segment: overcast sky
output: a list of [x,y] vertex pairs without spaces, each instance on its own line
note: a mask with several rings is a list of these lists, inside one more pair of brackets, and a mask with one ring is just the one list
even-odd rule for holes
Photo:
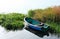
[[4,12],[2,13],[6,12],[4,13],[10,12],[8,13],[12,12],[25,13],[27,13],[28,10],[32,9],[45,8],[52,6],[56,6],[60,5],[60,0],[0,0],[0,13]]

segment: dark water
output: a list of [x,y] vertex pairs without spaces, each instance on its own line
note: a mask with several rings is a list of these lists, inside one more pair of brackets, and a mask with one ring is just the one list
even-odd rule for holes
[[[32,32],[32,31],[26,29],[23,29],[23,30],[17,30],[17,31],[7,31],[7,30],[5,30],[4,28],[0,26],[0,39],[60,39],[60,38],[58,38],[58,36],[57,35],[52,35],[52,34],[48,33],[48,35],[42,33],[40,34],[40,32],[38,33],[34,31]],[[35,33],[34,33],[35,32]],[[41,35],[41,36],[40,35]]]

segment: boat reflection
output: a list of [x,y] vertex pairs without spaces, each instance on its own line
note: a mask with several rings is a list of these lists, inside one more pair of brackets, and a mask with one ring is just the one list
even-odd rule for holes
[[34,30],[28,27],[24,28],[27,30],[40,37],[44,37],[45,35],[49,36],[49,33],[47,32],[45,32]]

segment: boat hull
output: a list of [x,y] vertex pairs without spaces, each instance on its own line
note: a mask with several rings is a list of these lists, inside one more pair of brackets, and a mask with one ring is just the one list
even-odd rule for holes
[[34,25],[29,25],[28,27],[35,30],[41,31],[42,29],[38,27],[32,26]]
[[45,31],[43,32],[47,31],[49,26],[47,25],[41,26],[43,27],[36,25],[34,25],[28,22],[27,21],[24,17],[24,23],[25,21],[24,25],[25,23],[25,27],[28,27],[35,30],[40,31]]

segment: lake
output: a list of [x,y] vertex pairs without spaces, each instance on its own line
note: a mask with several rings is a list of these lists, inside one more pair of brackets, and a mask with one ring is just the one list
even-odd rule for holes
[[49,33],[49,36],[45,35],[42,37],[39,36],[30,31],[26,29],[13,31],[8,31],[3,27],[0,26],[0,39],[60,39],[58,36],[59,35],[54,35],[53,33],[53,35]]

